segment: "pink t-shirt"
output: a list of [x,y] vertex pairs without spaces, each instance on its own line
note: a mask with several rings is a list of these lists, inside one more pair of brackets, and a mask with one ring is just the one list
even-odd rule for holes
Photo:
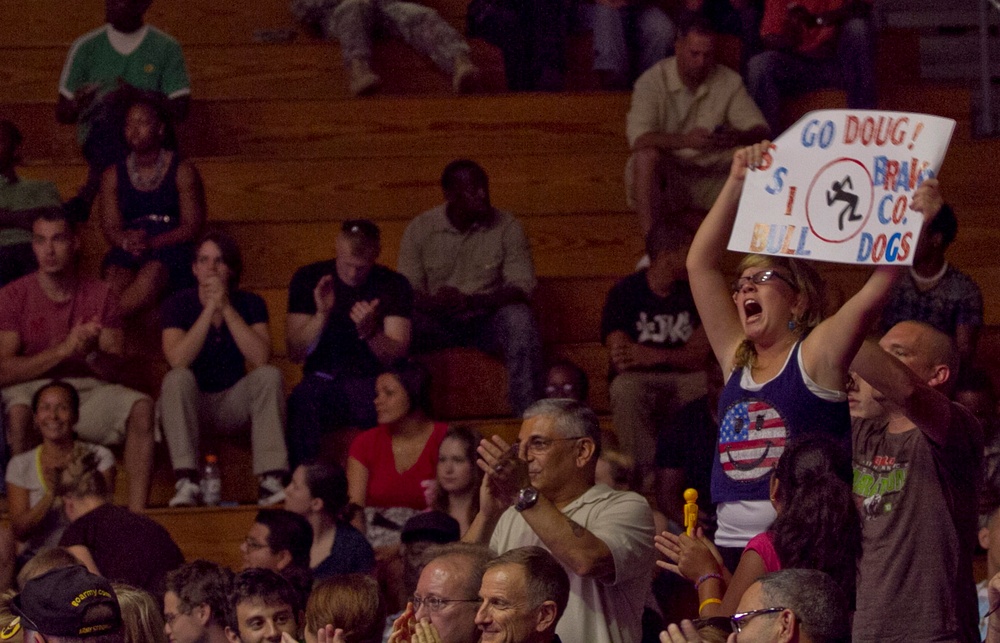
[[[98,280],[80,277],[74,292],[68,301],[60,303],[53,302],[44,292],[39,284],[37,273],[33,273],[12,282],[0,290],[0,332],[17,332],[20,342],[19,356],[29,356],[37,354],[62,342],[68,335],[73,326],[96,319],[104,328],[121,329],[121,322],[116,299],[106,284]],[[84,377],[94,375],[84,360],[66,360],[46,373],[46,377]]]
[[397,471],[392,450],[391,435],[383,424],[359,434],[351,444],[349,455],[363,465],[369,473],[366,501],[366,506],[383,508],[396,507],[405,507],[421,510],[428,508],[421,482],[435,479],[439,448],[447,430],[447,423],[435,423],[433,431],[426,443],[420,456],[413,466],[401,473]]
[[748,543],[744,551],[753,551],[757,553],[763,561],[766,572],[769,573],[782,570],[782,565],[774,548],[770,532],[765,531],[752,538]]

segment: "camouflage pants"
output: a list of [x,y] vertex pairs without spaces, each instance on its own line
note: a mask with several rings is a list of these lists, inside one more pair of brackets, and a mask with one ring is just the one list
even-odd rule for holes
[[380,27],[398,35],[411,46],[428,57],[441,69],[452,74],[455,56],[469,54],[469,47],[463,37],[434,10],[419,4],[398,0],[292,0],[291,10],[298,19],[320,30],[325,37],[337,39],[340,43],[345,66],[355,59],[370,61],[372,54],[372,34]]

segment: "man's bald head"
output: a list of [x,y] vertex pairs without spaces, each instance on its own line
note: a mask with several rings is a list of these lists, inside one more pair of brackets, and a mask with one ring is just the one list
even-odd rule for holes
[[[479,640],[479,632],[475,622],[475,616],[478,605],[478,592],[485,567],[490,557],[489,550],[483,546],[455,543],[444,546],[429,548],[425,554],[425,559],[430,561],[422,569],[416,588],[415,595],[421,602],[414,615],[419,619],[426,618],[435,626],[443,643],[474,643]],[[430,603],[436,599],[449,601],[437,609],[432,609]]]
[[901,322],[892,327],[882,338],[879,343],[882,348],[899,359],[931,385],[947,393],[953,386],[957,378],[959,366],[959,353],[952,338],[930,325],[920,321],[910,320]]

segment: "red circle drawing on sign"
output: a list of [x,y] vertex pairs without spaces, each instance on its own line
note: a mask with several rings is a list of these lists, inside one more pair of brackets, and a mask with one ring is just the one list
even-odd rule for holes
[[[810,184],[806,197],[805,210],[808,225],[813,235],[828,243],[843,243],[852,239],[865,227],[873,209],[874,199],[874,189],[870,173],[859,160],[843,157],[828,163],[819,170]],[[834,217],[839,223],[839,229],[833,229],[831,225],[820,225],[829,221],[831,209],[835,210],[842,207],[839,217]],[[829,190],[822,186],[817,196],[819,202],[813,205],[814,189],[819,184],[823,186],[830,185]],[[844,231],[844,216],[850,210],[848,223],[861,222]],[[855,190],[859,190],[857,194],[844,190],[845,185]],[[862,188],[862,184],[868,186],[867,195]],[[864,212],[864,216],[857,216],[858,211]],[[838,201],[844,204],[834,206]],[[845,236],[841,236],[838,232],[843,232]],[[842,180],[835,180],[843,175]]]

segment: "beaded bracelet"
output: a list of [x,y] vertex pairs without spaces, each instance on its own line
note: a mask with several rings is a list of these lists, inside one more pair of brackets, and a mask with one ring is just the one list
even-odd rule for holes
[[700,615],[706,605],[713,604],[717,604],[722,605],[722,600],[718,598],[714,598],[710,598],[703,600],[699,606],[698,613],[700,617]]
[[702,583],[710,579],[715,579],[722,580],[721,574],[713,572],[714,573],[708,573],[698,578],[694,583],[694,587],[696,591],[697,591]]

